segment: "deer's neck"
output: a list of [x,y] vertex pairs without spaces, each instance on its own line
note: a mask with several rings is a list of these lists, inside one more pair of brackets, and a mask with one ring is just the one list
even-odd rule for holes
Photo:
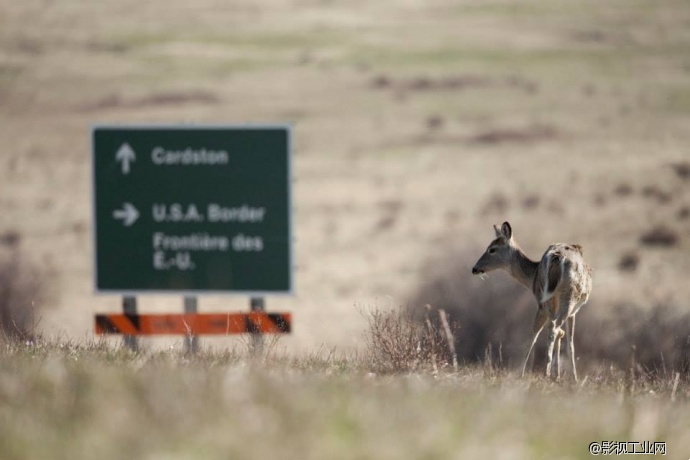
[[520,283],[530,290],[532,290],[537,273],[539,262],[533,261],[523,252],[521,248],[517,247],[513,255],[513,259],[509,269],[510,274]]

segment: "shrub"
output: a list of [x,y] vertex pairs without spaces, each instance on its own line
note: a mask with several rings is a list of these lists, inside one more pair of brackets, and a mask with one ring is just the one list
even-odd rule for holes
[[644,197],[657,200],[658,203],[667,203],[672,201],[673,195],[663,190],[657,185],[650,185],[646,186],[642,189],[642,193]]
[[654,375],[678,372],[686,376],[690,376],[690,313],[682,313],[676,308],[661,304],[645,309],[633,304],[619,304],[611,307],[605,318],[593,314],[583,315],[582,321],[577,325],[579,337],[576,346],[576,354],[590,362],[611,363],[624,370],[632,369],[636,375]]
[[674,246],[678,243],[679,237],[677,233],[672,229],[663,225],[658,225],[641,236],[640,240],[642,244],[649,246],[670,247]]
[[614,190],[614,192],[617,196],[622,197],[626,197],[630,196],[633,192],[633,189],[629,184],[625,183],[620,183]]
[[671,165],[675,171],[678,177],[684,180],[690,180],[690,162],[684,161],[686,162],[681,162],[675,163]]
[[504,195],[499,192],[496,192],[487,199],[486,203],[482,207],[481,214],[483,215],[496,214],[500,215],[505,214],[508,209],[510,204],[508,200]]
[[629,251],[622,255],[619,260],[618,267],[621,271],[633,272],[637,269],[640,262],[640,257],[638,253],[633,251]]
[[465,363],[478,362],[486,359],[516,367],[522,358],[536,310],[533,295],[527,290],[502,272],[491,273],[490,280],[483,280],[471,274],[471,268],[476,260],[481,255],[482,249],[471,253],[467,252],[453,253],[429,263],[420,286],[413,295],[410,304],[420,319],[420,305],[430,304],[447,312],[450,322],[456,324],[455,345],[458,360]]
[[43,279],[38,270],[32,265],[28,263],[16,247],[6,253],[0,252],[0,340],[23,340],[32,338],[36,324],[38,311],[44,299],[45,291]]
[[[368,312],[369,327],[365,335],[368,352],[368,358],[373,370],[384,373],[407,372],[430,369],[437,371],[456,362],[453,355],[453,345],[450,327],[444,330],[439,321],[431,320],[431,309],[428,305],[422,310],[418,311],[402,308],[387,310],[374,309]],[[419,316],[420,311],[425,311],[423,319]]]
[[[489,280],[483,281],[471,275],[471,268],[482,251],[471,252],[463,251],[451,251],[428,264],[424,278],[410,300],[411,311],[416,312],[417,323],[423,317],[424,308],[418,306],[429,303],[445,309],[452,323],[457,323],[457,330],[454,334],[457,356],[461,363],[491,362],[500,366],[519,370],[529,341],[537,305],[533,294],[503,272],[491,272]],[[690,313],[680,313],[680,309],[665,305],[644,308],[633,304],[611,305],[598,304],[595,300],[585,304],[577,315],[575,341],[578,371],[599,365],[614,366],[626,372],[632,368],[639,375],[679,372],[690,378]],[[546,332],[542,331],[535,349],[535,371],[544,367]],[[593,292],[596,297],[597,281],[595,271]],[[566,346],[561,346],[565,357]]]

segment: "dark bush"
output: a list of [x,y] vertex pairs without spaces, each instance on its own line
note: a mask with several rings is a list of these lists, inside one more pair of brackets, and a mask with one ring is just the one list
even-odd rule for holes
[[535,125],[521,129],[512,129],[508,128],[504,129],[492,129],[478,133],[470,138],[470,142],[474,143],[483,144],[523,143],[532,143],[541,141],[552,140],[558,138],[560,133],[554,126],[546,125]]
[[578,327],[579,339],[576,346],[576,355],[590,362],[612,363],[625,370],[633,369],[636,374],[652,375],[680,372],[687,377],[690,373],[690,313],[681,313],[679,309],[664,305],[657,305],[647,309],[631,304],[621,304],[610,308],[607,315],[584,315]]
[[629,184],[625,183],[621,183],[614,189],[614,193],[618,196],[621,197],[625,197],[629,196],[633,193],[633,189],[632,188]]
[[18,249],[15,248],[8,252],[0,251],[0,340],[20,340],[29,339],[33,337],[36,324],[38,319],[37,315],[45,296],[45,285],[42,277],[36,267],[27,262]]
[[522,204],[525,209],[533,209],[539,206],[540,201],[541,201],[539,196],[537,195],[529,195],[523,199]]
[[[532,293],[501,271],[490,273],[485,281],[471,275],[471,267],[483,251],[479,249],[472,252],[463,251],[451,252],[429,263],[419,287],[412,297],[410,307],[422,317],[425,303],[445,309],[453,323],[458,325],[454,334],[456,352],[461,363],[481,362],[487,359],[502,366],[517,369],[521,366],[530,336],[537,305]],[[663,305],[647,309],[630,304],[605,306],[593,300],[583,306],[576,319],[575,345],[579,372],[596,365],[613,365],[627,372],[633,365],[636,372],[647,374],[677,371],[687,376],[690,372],[690,313],[680,313],[678,309]],[[535,370],[543,369],[546,333],[542,331],[535,352]],[[597,282],[595,270],[594,277],[593,298],[596,299]],[[561,349],[565,357],[565,345]]]
[[19,243],[21,239],[21,235],[17,231],[11,230],[0,235],[0,246],[6,246],[12,248],[16,247]]
[[690,179],[690,162],[680,162],[672,164],[672,166],[676,173],[681,179],[688,180]]
[[657,185],[651,185],[643,187],[642,192],[643,196],[647,198],[654,199],[659,203],[667,203],[671,201],[673,197],[670,193],[663,190]]
[[677,232],[670,228],[662,225],[658,225],[641,236],[640,240],[642,244],[649,246],[671,247],[676,245],[679,239]]
[[[453,254],[429,264],[420,287],[413,296],[410,304],[416,311],[423,312],[419,307],[428,304],[439,309],[445,309],[449,317],[449,321],[458,325],[455,337],[456,352],[460,363],[479,362],[489,357],[496,363],[502,362],[512,367],[517,367],[521,362],[536,311],[536,303],[531,292],[527,290],[502,272],[491,273],[488,279],[483,280],[471,274],[471,268],[483,251],[479,249],[471,253],[466,252]],[[490,356],[485,356],[490,346],[491,351]]]
[[501,215],[505,214],[510,204],[508,199],[501,193],[497,192],[490,196],[482,207],[481,215],[497,214]]
[[631,251],[622,255],[619,261],[618,266],[621,271],[634,272],[638,267],[640,260],[640,255],[636,252]]
[[677,216],[679,220],[685,220],[689,218],[690,216],[690,208],[689,206],[685,206],[678,210]]

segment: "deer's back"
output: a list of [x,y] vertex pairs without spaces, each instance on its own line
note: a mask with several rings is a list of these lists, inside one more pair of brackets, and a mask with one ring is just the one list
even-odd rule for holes
[[591,289],[591,269],[584,259],[582,247],[576,244],[554,243],[547,249],[539,263],[533,291],[539,302],[543,303],[555,296],[559,297],[561,301],[566,302],[574,309],[570,314],[575,314],[578,308],[588,300]]

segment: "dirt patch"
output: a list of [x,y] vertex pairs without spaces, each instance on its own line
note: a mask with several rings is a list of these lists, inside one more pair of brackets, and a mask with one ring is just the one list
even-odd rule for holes
[[665,203],[669,203],[672,199],[672,194],[663,190],[657,185],[651,185],[645,186],[642,190],[642,194],[645,198],[654,199],[661,204]]
[[0,246],[5,246],[11,248],[18,246],[21,240],[21,236],[19,232],[12,230],[8,230],[0,235]]
[[547,125],[533,125],[528,127],[520,129],[516,128],[497,128],[484,131],[470,137],[469,141],[472,143],[483,144],[488,144],[492,145],[506,143],[531,143],[535,142],[555,139],[559,137],[559,132],[555,127]]
[[578,42],[590,44],[594,43],[597,44],[601,44],[610,41],[610,37],[602,30],[589,30],[587,31],[580,31],[570,34],[570,38],[575,41]]
[[377,204],[380,210],[380,217],[376,224],[376,230],[386,230],[392,228],[395,224],[398,218],[400,212],[403,207],[403,203],[399,200],[386,200]]
[[204,91],[192,91],[188,92],[169,92],[155,93],[144,97],[128,99],[116,94],[108,95],[96,101],[87,103],[79,107],[79,111],[84,112],[95,112],[100,110],[117,109],[126,109],[161,106],[169,106],[189,104],[216,104],[221,101],[220,97],[213,93]]
[[517,89],[521,90],[529,94],[535,94],[539,91],[539,87],[537,83],[520,76],[513,75],[506,78],[503,82],[508,86]]
[[620,197],[627,197],[633,194],[633,189],[629,184],[625,183],[620,183],[614,190],[614,194]]
[[444,118],[442,116],[436,115],[431,115],[433,116],[428,117],[426,121],[426,128],[430,131],[435,131],[439,130],[444,127],[445,122]]
[[484,204],[481,209],[480,215],[484,216],[493,214],[500,215],[504,215],[508,209],[510,204],[508,198],[504,195],[499,192],[492,194]]
[[504,78],[496,78],[479,75],[455,75],[440,77],[417,76],[417,77],[395,79],[387,75],[378,75],[371,80],[371,87],[380,90],[392,89],[398,92],[459,91],[470,89],[504,87],[513,88],[531,94],[536,93],[539,89],[538,85],[534,82],[519,76],[512,75]]
[[523,208],[527,210],[531,210],[536,208],[540,205],[541,200],[539,196],[535,194],[532,194],[527,196],[522,200],[522,204]]
[[375,89],[392,89],[400,91],[422,92],[423,91],[458,91],[473,88],[495,86],[496,82],[492,79],[484,76],[464,75],[460,75],[434,78],[424,76],[409,78],[394,79],[386,75],[380,75],[373,78],[371,82],[371,87]]

